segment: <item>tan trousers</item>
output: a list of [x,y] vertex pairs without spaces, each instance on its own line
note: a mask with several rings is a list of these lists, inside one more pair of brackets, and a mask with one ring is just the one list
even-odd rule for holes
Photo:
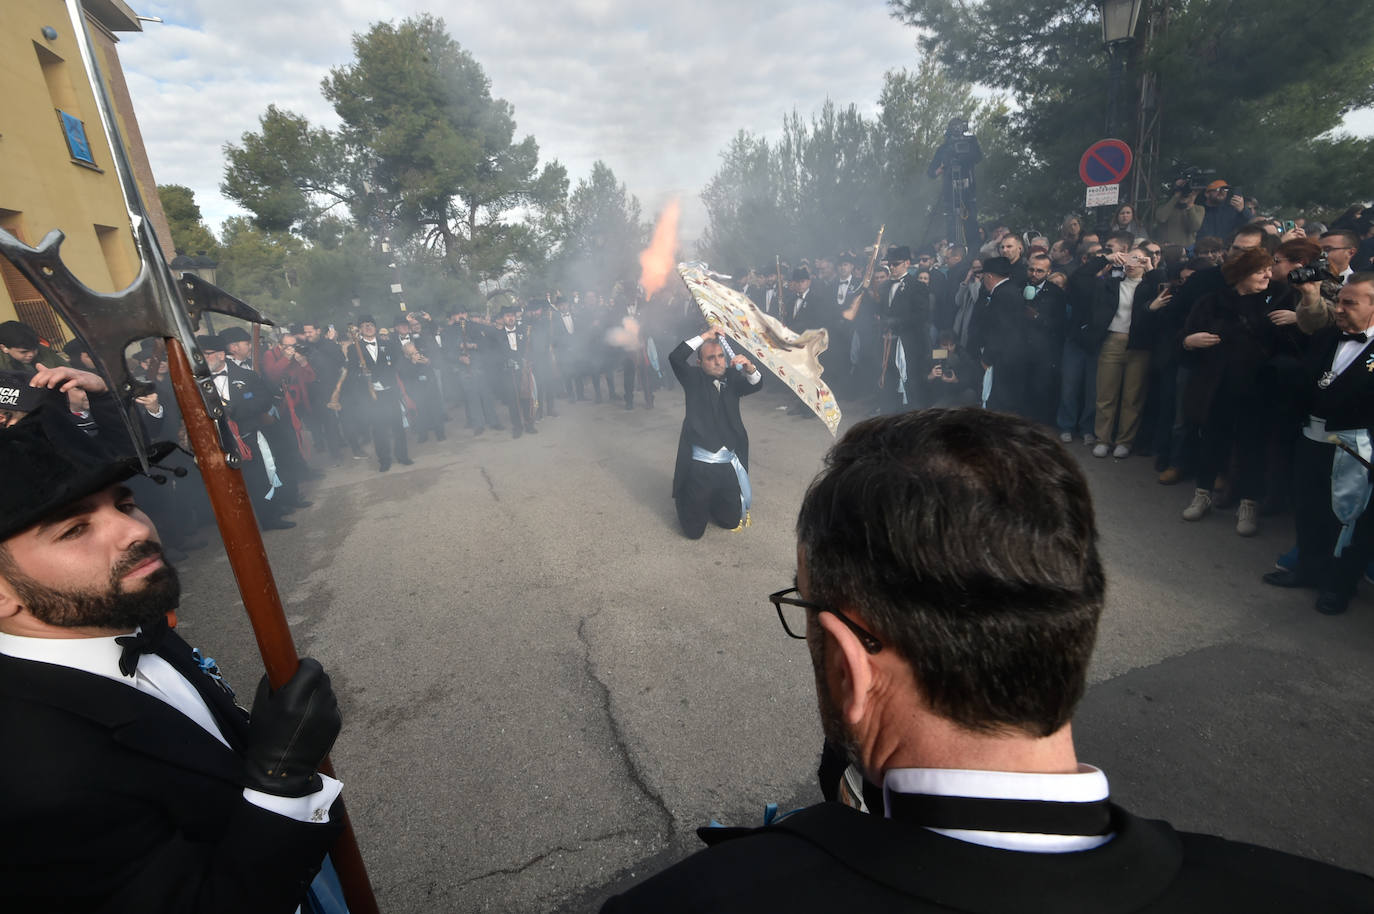
[[1128,333],[1109,333],[1101,348],[1098,361],[1095,433],[1099,442],[1131,447],[1139,429],[1141,413],[1147,390],[1149,350],[1127,350]]

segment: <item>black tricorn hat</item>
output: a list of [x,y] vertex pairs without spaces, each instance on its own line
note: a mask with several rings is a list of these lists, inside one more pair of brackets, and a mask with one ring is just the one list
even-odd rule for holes
[[[102,450],[95,440],[82,435],[74,436],[60,448],[50,439],[42,415],[34,412],[7,429],[0,431],[0,466],[5,467],[4,482],[0,489],[0,541],[6,540],[68,505],[141,472],[141,466],[136,457],[116,457]],[[159,442],[147,448],[150,461],[160,460],[176,447],[168,442]]]
[[219,333],[220,341],[225,345],[237,342],[250,342],[252,338],[248,332],[242,328],[238,327],[229,327]]
[[896,262],[908,261],[912,260],[910,246],[902,245],[892,245],[887,250],[885,259],[889,262]]
[[983,260],[983,273],[1003,277],[1009,277],[1012,272],[1011,262],[1005,257],[997,256]]

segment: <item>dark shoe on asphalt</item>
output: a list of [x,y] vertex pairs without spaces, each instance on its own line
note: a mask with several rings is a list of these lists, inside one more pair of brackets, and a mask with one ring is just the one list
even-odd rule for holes
[[1344,598],[1337,594],[1330,592],[1321,592],[1314,606],[1318,612],[1325,615],[1339,615],[1345,613],[1348,607],[1348,599]]
[[497,431],[501,431],[505,430],[505,426],[499,423],[495,423],[488,426],[493,430]]
[[530,425],[525,428],[525,432],[528,434],[537,434],[537,429],[534,425]]
[[274,518],[262,522],[260,526],[262,530],[281,530],[292,529],[297,526],[294,522],[280,518]]
[[485,433],[485,428],[478,428],[473,431],[473,436],[479,436]]
[[388,472],[391,467],[391,462],[387,462],[379,465],[379,472],[383,473]]
[[1312,582],[1294,570],[1276,570],[1264,574],[1262,578],[1263,582],[1272,586],[1287,588],[1300,588],[1312,586]]
[[414,464],[413,460],[407,457],[397,457],[396,462],[404,466],[410,466]]
[[302,509],[311,507],[313,503],[311,500],[299,499],[288,506],[292,509]]
[[523,433],[523,429],[518,426],[512,428],[512,437],[516,439],[522,437]]
[[624,405],[624,410],[629,411],[633,409],[633,402],[626,402]]

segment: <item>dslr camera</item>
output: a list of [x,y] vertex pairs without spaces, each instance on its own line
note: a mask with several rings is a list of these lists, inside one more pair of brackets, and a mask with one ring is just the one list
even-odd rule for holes
[[1171,193],[1183,191],[1196,192],[1205,189],[1208,182],[1207,177],[1216,174],[1215,169],[1203,169],[1192,166],[1183,166],[1173,182],[1165,185],[1165,191]]
[[1318,259],[1307,265],[1301,266],[1287,274],[1287,282],[1293,285],[1319,282],[1330,273],[1326,255],[1324,253]]

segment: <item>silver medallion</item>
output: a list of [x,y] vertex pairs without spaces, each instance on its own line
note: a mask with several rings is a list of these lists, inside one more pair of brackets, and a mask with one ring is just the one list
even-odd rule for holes
[[1334,380],[1336,376],[1334,372],[1330,370],[1326,370],[1318,381],[1318,387],[1322,389],[1328,388]]

